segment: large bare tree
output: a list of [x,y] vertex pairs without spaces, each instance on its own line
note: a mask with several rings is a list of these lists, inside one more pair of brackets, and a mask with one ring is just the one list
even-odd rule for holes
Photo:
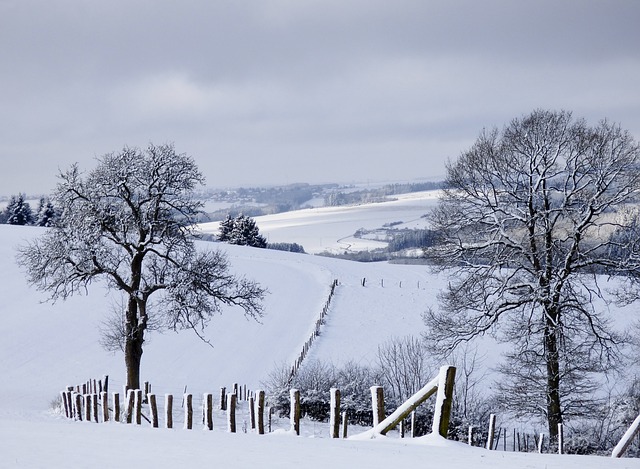
[[[440,244],[425,251],[438,268],[450,274],[448,288],[440,294],[440,308],[426,313],[427,337],[444,349],[451,349],[486,332],[513,343],[523,378],[538,379],[538,411],[545,414],[550,435],[554,439],[564,415],[573,414],[562,399],[578,385],[590,390],[589,385],[575,379],[577,375],[602,369],[616,359],[621,337],[610,327],[606,312],[593,306],[596,299],[605,299],[606,292],[599,283],[601,273],[629,273],[639,268],[628,253],[634,241],[627,233],[629,217],[622,215],[637,199],[640,188],[640,150],[634,139],[617,125],[604,121],[593,127],[573,118],[570,112],[537,111],[512,121],[502,129],[484,130],[472,147],[447,167],[446,188],[430,219],[440,235]],[[586,356],[589,360],[582,370],[580,363]],[[525,389],[536,389],[520,380]]]
[[60,181],[52,198],[60,211],[60,217],[52,227],[38,239],[22,247],[18,255],[18,262],[25,268],[29,282],[49,293],[51,300],[64,299],[86,290],[95,279],[104,278],[109,288],[121,291],[125,295],[122,332],[128,388],[139,388],[141,360],[146,333],[150,325],[175,329],[204,327],[210,318],[223,304],[240,306],[248,316],[256,317],[262,314],[261,304],[265,291],[256,283],[230,273],[227,259],[221,251],[197,250],[194,241],[194,224],[201,211],[201,203],[193,197],[193,190],[205,182],[192,158],[175,152],[173,145],[149,145],[147,149],[130,148],[100,157],[96,168],[83,177],[76,165],[60,175]]

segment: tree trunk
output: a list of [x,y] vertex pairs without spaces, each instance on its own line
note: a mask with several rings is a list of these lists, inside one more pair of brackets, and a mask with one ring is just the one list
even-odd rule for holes
[[140,389],[140,367],[143,350],[144,336],[144,330],[143,326],[139,324],[138,317],[138,306],[135,298],[129,298],[125,329],[126,334],[125,341],[125,361],[127,377],[126,389]]
[[547,416],[550,440],[553,441],[557,440],[558,434],[558,424],[562,423],[562,418],[560,392],[560,365],[558,345],[558,337],[556,331],[557,314],[551,314],[547,311],[546,322],[544,331],[545,353],[547,373],[547,383],[546,387],[547,395]]

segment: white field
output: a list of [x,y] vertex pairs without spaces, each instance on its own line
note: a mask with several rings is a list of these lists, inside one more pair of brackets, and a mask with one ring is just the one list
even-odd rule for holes
[[[283,242],[295,242],[303,246],[306,252],[314,254],[326,251],[336,253],[347,251],[359,251],[383,247],[387,244],[373,240],[354,238],[354,233],[359,229],[375,230],[387,223],[403,222],[394,228],[426,228],[426,220],[422,218],[437,201],[438,191],[426,191],[393,196],[396,200],[378,203],[336,207],[319,207],[257,217],[255,219],[260,231],[270,243]],[[219,227],[219,222],[201,224],[202,232],[217,234]]]
[[[251,431],[228,434],[222,414],[216,412],[214,432],[203,431],[197,416],[194,420],[197,430],[182,430],[180,396],[186,386],[199,404],[203,393],[211,391],[216,399],[219,388],[237,382],[256,389],[275,364],[292,362],[310,333],[334,277],[340,281],[325,325],[308,359],[370,363],[380,343],[395,336],[421,333],[423,326],[420,316],[427,307],[436,305],[435,295],[446,280],[432,276],[425,267],[356,263],[320,257],[224,245],[201,243],[203,249],[219,247],[227,252],[234,269],[264,284],[270,291],[265,303],[266,314],[259,323],[232,309],[214,318],[204,335],[214,344],[213,349],[188,332],[150,335],[143,359],[143,380],[149,380],[156,395],[176,394],[175,429],[153,429],[147,425],[100,424],[68,421],[51,410],[50,404],[62,388],[109,374],[111,392],[120,390],[125,379],[122,355],[105,352],[98,344],[98,328],[114,300],[98,283],[86,295],[53,305],[41,302],[45,297],[27,286],[14,260],[16,246],[42,233],[42,229],[0,225],[0,283],[4,293],[0,310],[0,468],[93,467],[98,464],[110,467],[167,468],[217,466],[286,468],[379,467],[415,465],[427,460],[430,466],[454,468],[483,467],[506,468],[640,468],[639,460],[492,452],[431,437],[413,440],[399,440],[395,434],[369,441],[328,439],[325,425],[303,421],[301,438],[290,434],[286,420],[275,421],[276,433],[258,437]],[[240,429],[246,420],[246,404],[241,405],[238,420]],[[282,240],[297,243],[295,231],[289,231],[292,237]],[[328,233],[328,229],[316,224],[316,232]],[[367,277],[367,287],[360,286],[363,277]]]

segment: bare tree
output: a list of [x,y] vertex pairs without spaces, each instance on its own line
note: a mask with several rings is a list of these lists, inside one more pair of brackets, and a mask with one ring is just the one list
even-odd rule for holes
[[125,147],[122,151],[100,157],[96,168],[84,177],[76,165],[60,175],[60,182],[52,198],[60,211],[60,217],[42,237],[20,248],[17,260],[25,269],[30,283],[49,293],[53,301],[84,292],[96,278],[105,278],[109,288],[124,292],[125,304],[121,328],[112,329],[109,333],[124,335],[124,350],[128,388],[140,388],[140,367],[146,333],[152,323],[173,329],[192,328],[199,334],[212,315],[220,310],[221,304],[240,306],[248,316],[257,317],[262,314],[261,301],[266,291],[257,284],[231,274],[226,256],[218,251],[197,250],[194,243],[194,223],[201,210],[201,203],[193,198],[193,189],[205,181],[191,157],[176,153],[172,145],[150,146],[144,150]]
[[485,421],[491,411],[488,407],[488,399],[483,391],[487,389],[486,380],[487,378],[485,369],[482,366],[486,355],[479,354],[478,347],[467,343],[451,355],[449,363],[456,367],[455,394],[456,398],[454,403],[455,415],[457,419],[464,421],[468,425],[477,425]]
[[378,346],[377,361],[385,389],[389,391],[391,396],[398,398],[401,402],[407,399],[420,389],[437,374],[437,367],[430,362],[427,350],[421,340],[412,336],[393,338]]
[[537,110],[529,115],[514,120],[502,130],[483,131],[473,146],[447,167],[446,189],[431,217],[434,229],[440,233],[440,244],[425,251],[437,267],[451,274],[448,287],[440,296],[440,309],[427,312],[428,337],[449,350],[484,333],[494,333],[498,338],[516,343],[520,356],[531,358],[538,368],[536,380],[540,385],[550,436],[555,437],[566,410],[563,399],[566,371],[572,368],[571,363],[587,354],[603,368],[617,360],[621,337],[612,330],[603,311],[595,309],[594,301],[606,297],[597,274],[637,271],[638,265],[627,253],[632,243],[615,234],[626,229],[624,218],[617,212],[637,199],[640,188],[640,150],[634,139],[617,125],[604,121],[593,128],[569,113]]

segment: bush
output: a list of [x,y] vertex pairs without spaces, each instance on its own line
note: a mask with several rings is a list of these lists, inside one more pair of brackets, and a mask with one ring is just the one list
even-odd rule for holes
[[268,243],[266,247],[269,249],[289,252],[302,253],[306,253],[302,245],[295,243],[287,243],[284,242],[280,243]]
[[280,417],[288,416],[290,408],[289,391],[293,387],[299,390],[301,395],[301,414],[317,421],[325,421],[329,419],[330,405],[330,389],[334,387],[340,389],[341,395],[341,410],[347,412],[349,424],[372,425],[372,415],[370,387],[381,381],[375,370],[350,362],[337,369],[333,364],[324,364],[316,360],[306,362],[291,382],[289,382],[291,368],[283,364],[276,366],[270,373],[266,381],[262,383],[267,392],[270,403]]

